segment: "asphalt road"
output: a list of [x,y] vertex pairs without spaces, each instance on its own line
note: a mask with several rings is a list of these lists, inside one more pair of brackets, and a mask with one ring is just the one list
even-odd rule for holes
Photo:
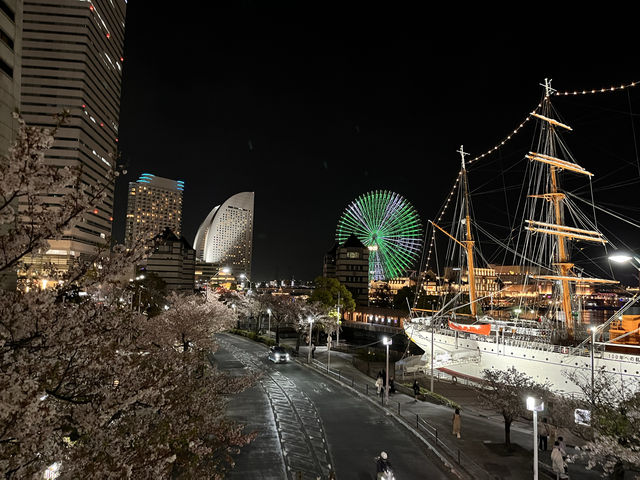
[[250,367],[262,371],[262,377],[256,385],[231,400],[229,416],[247,425],[248,430],[258,432],[258,437],[236,457],[236,466],[227,478],[258,479],[298,479],[327,479],[332,468],[338,480],[347,479],[366,480],[375,479],[375,456],[384,450],[388,453],[397,479],[446,479],[451,478],[441,468],[437,459],[406,430],[381,410],[320,374],[293,362],[275,365],[267,359],[267,349],[262,345],[240,337],[225,334],[218,336],[220,347],[213,357],[219,368],[240,374]]

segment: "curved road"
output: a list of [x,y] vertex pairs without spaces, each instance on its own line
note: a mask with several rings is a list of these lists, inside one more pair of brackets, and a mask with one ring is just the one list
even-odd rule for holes
[[383,450],[388,453],[398,480],[411,479],[446,479],[451,478],[441,468],[437,459],[409,433],[381,410],[320,374],[293,361],[286,364],[274,364],[268,360],[265,346],[238,336],[223,334],[217,337],[220,347],[213,357],[215,362],[220,369],[242,374],[250,367],[262,371],[262,376],[256,385],[232,399],[229,409],[229,416],[247,425],[247,430],[259,432],[256,440],[242,450],[236,461],[236,467],[228,474],[228,478],[257,479],[327,479],[333,468],[337,479],[375,480],[375,456]]

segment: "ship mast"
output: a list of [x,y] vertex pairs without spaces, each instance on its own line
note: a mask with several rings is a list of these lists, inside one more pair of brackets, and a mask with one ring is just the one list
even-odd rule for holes
[[471,313],[473,317],[477,316],[476,288],[475,281],[475,276],[473,250],[474,244],[471,231],[471,223],[469,201],[469,194],[465,158],[468,153],[464,152],[462,144],[458,153],[460,153],[461,159],[462,182],[463,188],[465,211],[466,240],[463,241],[467,255],[468,280],[469,288],[469,298]]
[[535,113],[531,114],[545,122],[547,128],[543,128],[543,141],[541,145],[543,153],[531,152],[525,157],[531,160],[543,163],[549,166],[549,191],[540,195],[530,195],[530,197],[543,199],[550,202],[552,223],[532,220],[527,220],[526,230],[556,236],[556,262],[554,263],[556,275],[530,275],[534,278],[559,282],[561,289],[561,302],[568,339],[573,339],[575,335],[575,326],[572,313],[570,282],[617,283],[613,281],[591,278],[577,277],[572,271],[574,264],[570,262],[568,240],[575,239],[605,244],[606,241],[600,232],[572,227],[564,225],[564,204],[566,196],[561,190],[559,182],[559,173],[564,170],[592,177],[592,174],[576,163],[558,158],[559,154],[556,150],[557,140],[557,128],[572,130],[570,127],[552,118],[552,113],[550,97],[555,91],[551,86],[551,80],[545,78],[545,96],[543,103],[542,114]]

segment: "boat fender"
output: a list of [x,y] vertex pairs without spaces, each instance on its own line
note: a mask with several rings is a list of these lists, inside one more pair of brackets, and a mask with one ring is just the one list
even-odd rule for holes
[[456,376],[452,376],[452,383],[457,383],[457,378]]

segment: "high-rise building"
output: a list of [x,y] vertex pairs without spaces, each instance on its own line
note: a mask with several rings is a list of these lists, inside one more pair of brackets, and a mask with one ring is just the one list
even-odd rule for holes
[[[20,99],[22,16],[22,0],[0,0],[0,162],[4,160],[13,141],[17,127],[17,123],[13,116],[13,112],[19,107]],[[17,280],[15,271],[0,272],[0,289],[15,290]],[[12,226],[8,224],[0,224],[0,235],[6,234]],[[13,208],[17,207],[17,202],[12,202]]]
[[197,260],[216,264],[223,268],[228,267],[231,274],[238,278],[242,273],[251,280],[252,241],[253,233],[254,201],[254,192],[243,192],[232,196],[221,205],[215,207],[207,216],[197,231],[194,241],[194,245]]
[[338,281],[346,287],[352,294],[353,298],[358,306],[367,306],[369,301],[369,248],[362,243],[354,234],[351,234],[344,243],[339,246],[336,251],[335,262],[335,274]]
[[20,100],[21,61],[22,35],[22,1],[16,0],[0,0],[0,155],[6,155],[11,144],[17,127],[17,123],[12,115],[19,106]]
[[153,252],[143,263],[140,269],[149,273],[154,273],[165,282],[168,291],[177,291],[187,293],[192,293],[194,289],[195,275],[195,252],[184,237],[179,237],[169,228],[165,228],[163,232],[156,237],[156,246]]
[[[46,154],[46,160],[55,166],[82,166],[82,183],[91,186],[106,186],[106,195],[59,239],[49,241],[49,248],[39,260],[55,263],[63,270],[74,258],[93,254],[111,235],[113,215],[114,185],[108,174],[115,164],[112,155],[116,153],[118,131],[126,6],[126,0],[93,0],[89,1],[65,0],[23,0],[21,96],[20,110],[28,125],[52,128],[56,124],[55,115],[67,109],[70,116],[58,131],[53,148]],[[50,203],[55,204],[64,192],[51,192]]]
[[172,180],[160,177],[147,173],[143,173],[137,182],[129,182],[125,237],[125,246],[130,247],[137,241],[141,239],[151,239],[168,228],[179,238],[181,233],[182,201],[184,186],[184,182],[179,180]]

